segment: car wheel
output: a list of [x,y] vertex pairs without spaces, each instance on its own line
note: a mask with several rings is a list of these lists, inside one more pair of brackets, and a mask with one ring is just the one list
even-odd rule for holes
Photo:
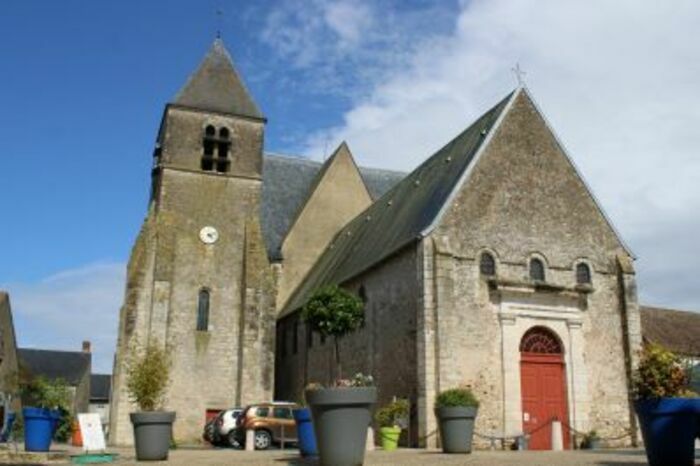
[[269,432],[265,430],[256,430],[255,433],[254,442],[256,450],[266,450],[271,446],[272,440],[271,436]]
[[235,429],[232,429],[227,436],[227,442],[230,447],[235,448],[241,448],[241,445],[237,437]]

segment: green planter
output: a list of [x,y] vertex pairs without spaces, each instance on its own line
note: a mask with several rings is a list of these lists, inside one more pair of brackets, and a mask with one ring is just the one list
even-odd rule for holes
[[379,431],[380,435],[380,439],[383,450],[388,451],[392,451],[397,449],[399,439],[402,429],[398,427],[381,427]]

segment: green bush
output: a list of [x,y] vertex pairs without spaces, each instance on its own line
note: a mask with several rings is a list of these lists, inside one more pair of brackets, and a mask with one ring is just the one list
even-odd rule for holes
[[151,342],[141,352],[137,352],[127,366],[127,391],[131,400],[136,403],[141,411],[154,411],[160,409],[163,403],[170,376],[170,361],[166,350],[156,342]]
[[[41,408],[60,411],[60,418],[54,435],[54,439],[60,442],[66,442],[70,437],[73,418],[70,412],[71,398],[69,385],[61,378],[53,379],[49,379],[40,375],[27,383],[21,385],[22,399],[26,405]],[[21,438],[23,435],[23,425],[21,418],[17,418],[13,428],[16,438]]]
[[22,398],[26,405],[40,408],[51,409],[61,409],[68,411],[70,407],[70,403],[71,399],[69,386],[63,379],[59,378],[51,380],[43,376],[39,376],[21,386]]
[[640,399],[651,399],[665,397],[680,397],[688,394],[688,376],[678,356],[659,345],[651,344],[645,346],[641,353],[639,364],[633,376],[633,388],[636,397]]
[[454,407],[479,407],[479,402],[469,388],[456,388],[441,392],[437,397],[435,403],[435,408]]
[[340,355],[339,339],[344,336],[358,329],[364,323],[364,305],[361,299],[352,293],[335,285],[330,285],[320,289],[312,295],[302,309],[302,318],[312,329],[325,337],[333,336],[335,345],[335,356],[337,371],[337,379],[342,379],[342,369]]
[[375,415],[375,419],[380,427],[399,427],[401,423],[406,423],[409,412],[409,403],[407,399],[397,399],[378,410]]

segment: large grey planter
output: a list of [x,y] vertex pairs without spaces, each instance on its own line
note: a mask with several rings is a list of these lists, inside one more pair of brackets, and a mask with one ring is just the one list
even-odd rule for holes
[[477,413],[477,407],[444,407],[435,409],[435,413],[438,420],[440,436],[442,447],[444,453],[470,453],[472,449],[472,442],[474,430],[474,424]]
[[364,459],[368,427],[371,422],[371,411],[376,401],[377,394],[375,387],[359,387],[355,388],[337,388],[306,391],[306,398],[312,413],[313,424],[316,437],[320,463],[323,466],[358,466],[363,464]]
[[175,419],[175,412],[139,412],[129,414],[133,426],[136,455],[137,461],[155,461],[167,459],[172,435],[172,425]]

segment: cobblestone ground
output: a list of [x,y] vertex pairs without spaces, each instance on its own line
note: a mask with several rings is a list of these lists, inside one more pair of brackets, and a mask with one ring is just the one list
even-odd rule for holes
[[[615,450],[559,452],[501,452],[481,451],[466,455],[445,455],[438,451],[422,450],[400,450],[395,452],[376,451],[367,453],[365,465],[369,466],[390,465],[423,465],[436,466],[441,465],[508,466],[552,466],[556,465],[569,466],[606,466],[647,465],[644,450]],[[262,465],[278,466],[289,465],[299,465],[307,466],[317,465],[316,461],[300,459],[294,451],[249,452],[221,449],[195,450],[179,449],[171,452],[167,463],[157,463],[171,465]],[[121,449],[118,464],[137,464],[131,451]]]

